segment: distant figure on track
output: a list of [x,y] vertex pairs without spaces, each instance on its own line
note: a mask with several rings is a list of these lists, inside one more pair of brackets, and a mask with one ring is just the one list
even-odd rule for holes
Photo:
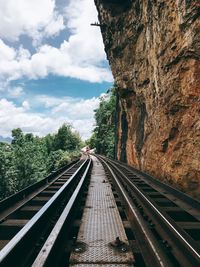
[[90,154],[90,147],[88,145],[86,148],[86,153],[87,155]]

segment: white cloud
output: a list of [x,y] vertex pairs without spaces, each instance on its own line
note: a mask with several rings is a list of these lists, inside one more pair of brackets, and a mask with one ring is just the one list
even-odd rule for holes
[[[90,26],[90,22],[97,20],[97,13],[94,4],[91,0],[79,0],[73,1],[71,0],[69,5],[66,9],[67,25],[68,29],[71,33],[70,37],[62,43],[59,48],[45,44],[37,47],[37,52],[31,56],[30,52],[22,46],[17,50],[7,45],[0,39],[0,78],[7,81],[19,79],[23,77],[34,79],[44,78],[50,74],[80,79],[92,82],[112,81],[112,76],[110,70],[102,65],[105,61],[105,54],[102,39],[99,28]],[[45,0],[47,6],[44,21],[48,21],[45,28],[40,33],[36,30],[31,31],[27,30],[27,34],[33,34],[36,41],[39,35],[51,35],[59,32],[61,23],[63,26],[63,18],[60,14],[55,16],[53,12],[55,5],[55,1]],[[43,2],[38,0],[36,2],[41,8],[38,15],[36,15],[38,9],[34,9],[35,1],[29,6],[25,0],[18,0],[23,11],[21,20],[28,21],[28,15],[23,15],[28,8],[28,13],[31,17],[31,12],[29,8],[35,12],[28,25],[33,25],[37,20],[38,25],[44,25],[41,21],[43,12],[45,10]],[[0,1],[0,7],[5,5],[4,2],[12,9],[13,14],[18,14],[19,10],[15,8],[12,0],[4,1]],[[18,36],[23,33],[23,26],[18,30],[11,30],[10,34],[14,33]],[[12,25],[8,23],[8,27],[18,27],[11,18]],[[0,37],[6,37],[2,30],[0,25],[0,32]],[[9,34],[8,28],[5,32]],[[0,24],[2,20],[0,16]]]
[[52,97],[45,95],[39,95],[35,97],[33,101],[34,101],[35,105],[39,105],[43,106],[48,109],[50,108],[51,110],[51,114],[55,115],[56,116],[65,116],[71,119],[71,120],[80,119],[89,119],[94,116],[93,115],[94,111],[98,106],[100,101],[99,98],[93,97],[89,99],[85,99],[68,97],[56,98],[58,97]]
[[99,63],[99,59],[102,60],[106,58],[104,52],[104,48],[100,31],[99,27],[94,27],[90,26],[91,22],[97,21],[97,12],[93,1],[89,0],[79,0],[75,1],[71,0],[69,5],[66,9],[66,15],[68,19],[67,24],[68,28],[72,33],[67,44],[65,44],[65,49],[71,52],[71,59],[77,63],[81,63],[88,62],[92,63],[97,64]]
[[16,60],[18,61],[22,61],[28,59],[32,58],[31,57],[31,55],[29,51],[29,50],[23,48],[23,46],[20,46],[18,50],[17,49],[17,53]]
[[74,119],[74,120],[79,119],[89,118],[92,117],[94,109],[98,107],[99,103],[99,99],[94,97],[93,98],[84,100],[85,99],[80,99],[79,101],[75,101],[75,99],[73,99],[70,101],[66,101],[60,104],[54,108],[52,109],[52,113],[55,114],[63,114],[68,116]]
[[8,92],[8,96],[12,98],[17,98],[23,94],[23,88],[19,86],[16,86],[14,87],[11,88],[10,86],[7,90]]
[[[46,95],[39,95],[35,97],[35,103],[41,104],[46,108],[51,108],[56,106],[62,103],[63,101],[63,99],[59,98]],[[69,99],[67,98],[69,97],[65,97],[65,100]]]
[[[29,36],[34,40],[38,40],[42,38],[45,34],[51,36],[57,33],[64,28],[64,24],[62,16],[57,14],[55,10],[55,0],[36,0],[32,1],[28,0],[0,0],[0,34],[1,38],[6,39],[12,41],[16,41],[20,35],[25,34]],[[53,28],[50,31],[49,27]]]
[[16,50],[15,52],[14,48],[12,48],[6,45],[3,41],[3,40],[0,39],[0,62],[8,62],[8,63],[13,61],[15,59],[16,55]]
[[59,32],[65,28],[64,25],[64,19],[62,15],[57,15],[57,13],[55,13],[54,16],[49,22],[45,28],[44,33],[45,31],[45,36],[47,36],[47,37],[55,35],[59,33]]
[[[29,100],[24,100],[20,107],[15,105],[14,102],[8,100],[4,98],[5,99],[0,99],[0,125],[5,126],[0,128],[0,136],[7,137],[11,135],[11,129],[20,127],[24,132],[31,132],[37,135],[42,136],[47,135],[45,134],[56,132],[59,127],[65,122],[71,123],[75,130],[79,132],[83,139],[89,138],[92,132],[94,121],[93,114],[94,114],[93,110],[98,107],[99,102],[98,98],[85,99],[66,98],[60,99],[56,98],[52,98],[52,103],[54,103],[49,113],[46,115],[38,113],[35,113],[30,109]],[[52,97],[44,96],[41,98],[38,95],[38,99],[42,100],[40,104],[44,103],[46,100],[50,101]],[[31,102],[32,105],[37,98]]]
[[[69,5],[64,9],[59,11],[54,0],[0,0],[0,92],[3,92],[3,96],[15,98],[20,96],[22,101],[21,106],[17,106],[14,102],[5,99],[0,99],[0,125],[5,126],[0,128],[0,135],[5,136],[10,136],[10,131],[14,128],[19,127],[26,132],[32,132],[39,135],[44,135],[50,132],[55,132],[60,125],[66,121],[73,124],[76,130],[78,130],[84,139],[89,137],[93,127],[94,122],[93,115],[93,109],[97,107],[99,100],[95,98],[85,100],[66,97],[61,99],[44,96],[33,97],[33,99],[28,99],[23,91],[23,85],[18,87],[11,87],[9,82],[23,78],[34,79],[38,79],[46,77],[51,74],[54,75],[74,78],[93,82],[112,81],[112,76],[110,71],[105,65],[106,58],[103,46],[102,38],[98,27],[91,27],[90,23],[97,20],[97,13],[93,0],[69,0],[65,2]],[[22,44],[17,49],[15,43],[12,48],[9,41],[14,43],[21,35],[25,35],[31,37],[35,46],[36,52],[32,54],[29,50],[25,49]],[[55,47],[46,43],[48,41],[47,37],[57,36],[64,27],[66,28],[66,35],[70,37],[62,42],[59,47]],[[43,114],[33,112],[34,105],[38,107],[42,110]]]
[[[0,64],[0,76],[5,79],[9,80],[14,80],[18,79],[22,77],[27,77],[33,79],[43,78],[50,74],[75,78],[92,82],[112,81],[112,76],[110,72],[107,68],[96,65],[88,59],[88,63],[86,60],[85,55],[82,57],[82,62],[80,57],[75,60],[75,52],[70,52],[70,49],[64,50],[68,43],[64,42],[59,49],[51,46],[45,45],[39,48],[37,53],[35,53],[30,59],[28,51],[22,48],[15,53],[15,58],[11,59],[13,49],[9,49],[9,47],[4,44],[4,49],[8,51],[7,55],[3,58]],[[95,55],[92,61],[97,60]],[[9,60],[6,58],[10,57]]]
[[30,105],[28,101],[26,100],[25,99],[22,103],[22,107],[26,110],[29,110],[30,109]]

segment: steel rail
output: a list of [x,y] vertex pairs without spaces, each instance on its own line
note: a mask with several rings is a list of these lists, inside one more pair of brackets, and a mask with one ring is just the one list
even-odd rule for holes
[[[145,195],[145,194],[140,191],[134,184],[134,183],[129,180],[136,189],[142,194],[146,201],[148,201],[148,202],[166,222],[168,224],[173,228],[175,232],[179,235],[181,239],[185,240],[185,241],[194,253],[200,258],[200,253],[195,250],[194,249],[192,245],[186,240],[172,224],[169,220],[166,219],[166,218],[159,210]],[[184,196],[181,197],[181,200],[184,202],[186,195],[187,200],[186,200],[188,205],[188,200],[189,198],[190,205],[194,203],[197,205],[199,205],[200,204],[199,202],[195,200],[183,193]],[[181,195],[182,195],[181,192],[180,192],[175,189],[174,188],[174,192],[177,193],[177,192]],[[117,164],[119,166],[121,165],[117,162],[113,164]],[[131,170],[126,167],[125,168],[129,171]],[[193,208],[193,206],[190,206],[190,208]],[[156,180],[153,178],[152,178],[152,179]],[[162,188],[162,183],[161,186]],[[164,185],[167,186],[169,185]],[[162,192],[161,193],[162,195]]]
[[[87,163],[89,159],[86,159],[76,171],[69,179],[50,199],[31,219],[10,241],[0,252],[0,265],[5,267],[10,266],[9,262],[15,263],[13,262],[17,259],[14,257],[18,257],[23,255],[23,251],[20,251],[20,244],[21,246],[24,240],[26,241],[30,238],[34,231],[33,230],[37,229],[41,222],[45,220],[45,216],[47,216],[51,208],[51,211],[59,201],[60,199],[70,187],[75,180],[77,176]],[[21,253],[21,255],[18,254],[19,250]]]
[[[64,210],[62,213],[53,229],[45,243],[41,249],[37,257],[32,265],[32,267],[55,266],[55,262],[54,264],[55,259],[58,255],[56,257],[56,250],[60,249],[59,236],[60,238],[64,226],[67,227],[71,219],[71,213],[74,206],[79,197],[82,188],[89,170],[91,166],[92,160],[90,159],[89,163],[79,183]],[[66,236],[65,234],[65,238],[66,240]],[[61,241],[64,242],[64,240]]]
[[149,174],[146,173],[140,170],[133,168],[135,167],[130,166],[123,162],[119,162],[115,160],[113,160],[111,161],[115,164],[119,164],[129,171],[134,172],[143,180],[146,182],[148,182],[152,184],[150,185],[156,186],[163,190],[166,190],[173,195],[179,198],[181,201],[190,206],[192,206],[192,208],[197,210],[200,211],[200,203],[198,200],[194,199],[188,195],[174,188],[169,184],[168,184],[163,181],[162,182],[157,179],[156,179]]
[[[73,161],[67,165],[50,174],[46,177],[39,181],[27,187],[8,197],[0,201],[0,221],[4,220],[9,215],[14,212],[36,196],[40,193],[47,187],[49,186],[62,176],[63,174],[73,168],[75,164],[76,164],[81,161],[76,160],[74,161]],[[11,207],[14,206],[13,208]]]
[[[129,180],[121,170],[111,161],[107,159],[105,160],[110,163],[123,178],[134,190],[140,197],[144,201],[145,205],[148,205],[152,210],[167,227],[168,229],[172,229],[169,231],[173,231],[174,234],[173,234],[176,238],[176,242],[180,245],[185,248],[186,253],[182,252],[182,256],[187,258],[188,264],[187,262],[185,266],[199,266],[200,264],[200,254],[197,250],[197,249],[193,247],[190,243],[172,224],[157,208],[134,184],[133,182]],[[191,260],[195,261],[191,265]]]
[[144,234],[145,238],[147,241],[151,252],[149,253],[153,255],[153,261],[151,262],[152,266],[156,267],[157,266],[164,267],[168,267],[172,266],[168,260],[167,259],[165,254],[161,251],[160,246],[149,230],[144,220],[131,200],[126,191],[125,191],[123,186],[115,174],[113,170],[104,158],[98,156],[100,159],[106,166],[114,179],[115,182],[118,188],[120,193],[125,201],[126,204],[130,210],[133,216],[137,223],[140,227],[143,234]]

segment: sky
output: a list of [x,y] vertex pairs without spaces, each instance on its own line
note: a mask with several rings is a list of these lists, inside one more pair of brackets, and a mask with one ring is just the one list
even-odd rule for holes
[[71,123],[84,140],[90,137],[95,123],[94,118],[94,110],[99,106],[99,96],[105,93],[113,84],[113,78],[106,57],[99,27],[91,27],[90,23],[97,21],[97,12],[93,0],[0,0],[0,136],[5,137],[11,136],[11,130],[19,127],[25,132],[31,132],[36,135],[43,136],[49,133],[54,133],[64,122]]

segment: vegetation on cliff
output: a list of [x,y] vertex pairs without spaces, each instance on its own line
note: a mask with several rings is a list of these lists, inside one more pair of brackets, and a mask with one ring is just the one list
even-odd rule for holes
[[74,157],[78,156],[79,154],[81,144],[81,140],[78,133],[74,132],[69,124],[63,124],[59,129],[57,133],[53,135],[49,134],[41,138],[30,133],[24,134],[20,128],[14,129],[12,132],[13,139],[11,144],[0,142],[0,199],[4,198],[37,181],[43,178],[52,171],[66,164]]
[[115,87],[114,87],[108,91],[106,95],[100,98],[100,103],[99,108],[95,110],[95,114],[96,126],[94,130],[93,134],[88,143],[92,148],[96,148],[96,153],[106,155],[107,157],[114,158],[115,150],[114,152],[115,142],[115,118],[116,102],[116,98]]

